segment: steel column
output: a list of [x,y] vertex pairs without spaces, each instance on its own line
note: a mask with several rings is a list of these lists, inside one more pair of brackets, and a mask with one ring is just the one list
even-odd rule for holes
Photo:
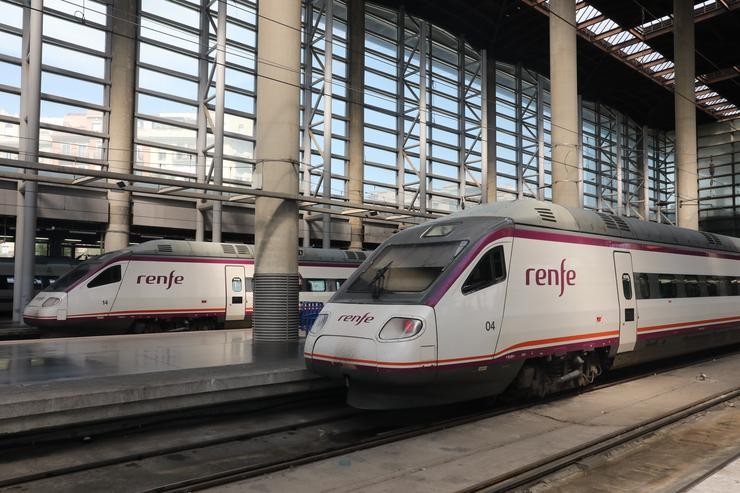
[[622,136],[623,119],[621,113],[617,112],[616,117],[616,133],[615,142],[616,152],[615,156],[616,176],[616,193],[617,197],[616,202],[616,213],[619,217],[623,215],[623,134]]
[[[210,85],[209,68],[209,10],[210,0],[201,0],[200,7],[199,42],[198,85],[197,127],[196,150],[196,182],[201,183],[206,183],[207,149],[208,123],[208,94]],[[199,200],[195,202],[196,226],[195,241],[205,241],[205,202]]]
[[[349,78],[348,82],[349,112],[349,161],[348,165],[349,183],[349,202],[364,203],[363,183],[364,179],[364,86],[365,52],[364,40],[365,26],[365,0],[348,0],[349,46]],[[364,240],[363,221],[362,217],[350,217],[349,221],[350,229],[350,249],[362,249]]]
[[643,124],[642,129],[641,164],[642,175],[641,200],[642,202],[641,207],[644,220],[650,220],[650,216],[649,175],[649,143],[648,145],[649,134],[648,127]]
[[[324,51],[323,84],[323,143],[322,150],[323,172],[323,183],[322,194],[325,199],[330,199],[332,195],[331,191],[332,179],[332,80],[333,54],[333,26],[334,22],[333,7],[334,0],[325,0],[324,9],[324,37],[325,47]],[[331,248],[331,237],[332,231],[330,214],[325,214],[322,219],[322,248]]]
[[[22,60],[21,71],[21,92],[19,160],[38,161],[39,143],[41,68],[43,5],[42,0],[31,0],[24,5],[23,14]],[[16,230],[13,296],[13,322],[22,322],[22,311],[31,299],[33,294],[37,213],[37,198],[38,184],[34,181],[18,182]],[[33,170],[26,170],[26,174],[33,175],[38,173]]]
[[[214,145],[213,170],[214,184],[218,186],[223,184],[224,124],[225,94],[225,68],[227,17],[227,1],[218,1],[217,34],[215,65],[215,73],[216,89],[215,100]],[[222,204],[219,200],[212,205],[212,242],[221,242],[222,236]]]
[[429,50],[428,46],[429,30],[429,24],[425,21],[420,21],[419,30],[419,109],[419,187],[418,191],[420,212],[424,213],[427,209],[427,137],[428,133],[427,122],[428,122],[427,93],[428,82],[427,79],[427,71],[429,60]]
[[495,88],[496,72],[495,61],[488,59],[487,50],[481,50],[481,59],[482,67],[481,71],[482,103],[482,133],[483,137],[482,150],[482,199],[483,203],[496,202],[497,198],[496,140],[496,93]]
[[537,198],[540,200],[545,200],[545,148],[544,109],[544,88],[545,78],[538,74],[537,77],[536,113],[537,123],[537,138],[538,178]]

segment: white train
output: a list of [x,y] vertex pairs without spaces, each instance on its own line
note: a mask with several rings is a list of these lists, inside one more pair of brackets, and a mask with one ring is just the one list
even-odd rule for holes
[[590,382],[604,370],[740,341],[740,243],[738,239],[530,200],[523,200],[475,207],[398,233],[378,248],[323,308],[306,339],[305,356],[308,367],[322,375],[346,381],[350,405],[373,408],[425,405],[499,394],[505,390],[537,395]]
[[[36,292],[49,286],[59,277],[67,272],[79,262],[70,258],[62,257],[53,257],[37,256],[35,259],[35,267],[34,284],[33,288]],[[13,304],[14,270],[14,258],[11,257],[7,258],[0,258],[0,313],[6,313],[12,312]]]
[[[254,270],[254,249],[252,245],[182,241],[156,240],[105,254],[84,262],[34,297],[24,310],[24,322],[53,333],[66,328],[87,328],[95,333],[144,332],[186,328],[205,329],[225,326],[250,326],[253,309],[252,282]],[[299,271],[302,283],[300,301],[325,302],[365,258],[366,252],[305,248],[299,250]]]

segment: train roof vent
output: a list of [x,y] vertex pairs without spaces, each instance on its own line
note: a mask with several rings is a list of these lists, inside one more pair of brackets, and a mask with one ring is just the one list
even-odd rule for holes
[[700,232],[707,240],[708,241],[710,245],[721,246],[722,244],[721,240],[715,235],[711,233],[705,232]]
[[173,246],[170,244],[157,244],[157,249],[159,253],[172,253],[173,251]]
[[597,212],[604,222],[607,228],[610,229],[627,232],[631,232],[629,225],[621,217],[601,212]]
[[238,245],[237,243],[236,248],[237,253],[245,255],[247,255],[250,253],[247,245],[239,244]]
[[235,254],[236,252],[234,245],[228,244],[221,244],[223,252],[223,253],[228,254]]
[[547,208],[535,207],[535,211],[539,214],[540,218],[544,221],[551,222],[557,222],[557,221],[554,214],[551,209]]

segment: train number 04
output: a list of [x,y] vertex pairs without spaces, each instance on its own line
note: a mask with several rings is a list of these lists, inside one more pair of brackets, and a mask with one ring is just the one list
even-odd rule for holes
[[495,330],[495,322],[493,321],[486,321],[485,324],[485,330],[488,331]]

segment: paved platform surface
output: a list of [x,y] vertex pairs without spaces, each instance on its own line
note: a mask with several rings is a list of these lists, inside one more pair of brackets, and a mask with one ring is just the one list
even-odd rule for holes
[[715,474],[700,483],[690,490],[690,493],[723,493],[740,492],[740,459],[737,459]]
[[[626,427],[647,420],[736,387],[740,381],[740,356],[734,355],[610,387],[453,428],[294,468],[290,470],[232,484],[215,489],[219,491],[268,493],[289,491],[334,492],[448,492],[457,491],[593,440],[597,440]],[[646,463],[638,486],[631,484],[626,470],[621,477],[590,491],[677,491],[676,484],[666,484],[667,465]],[[682,470],[678,477],[682,481],[695,480],[711,469],[711,457],[700,457],[688,464],[692,471]],[[740,449],[740,444],[732,443],[730,457]],[[725,488],[723,492],[740,491],[736,488]]]
[[205,405],[246,398],[274,395],[326,387],[330,385],[305,369],[302,352],[302,341],[294,344],[252,344],[251,330],[223,330],[217,331],[54,339],[4,342],[0,344],[0,434],[9,433],[90,420],[104,419],[165,410],[185,406]]

